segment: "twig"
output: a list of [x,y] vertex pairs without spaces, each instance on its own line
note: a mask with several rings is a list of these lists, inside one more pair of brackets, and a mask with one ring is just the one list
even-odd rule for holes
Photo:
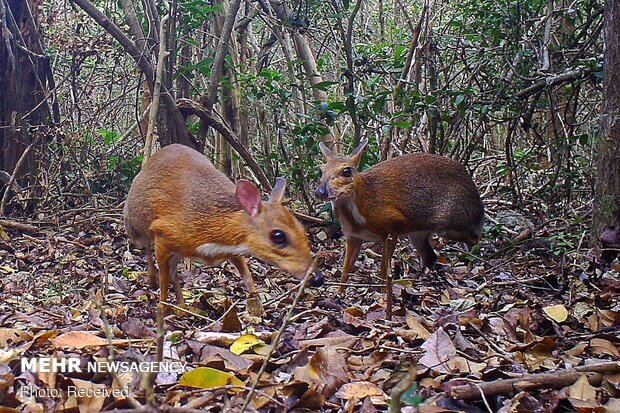
[[234,309],[235,309],[240,300],[236,300],[235,302],[231,304],[227,310],[217,319],[213,321],[202,330],[206,331],[220,321],[221,321]]
[[286,290],[288,291],[285,291],[279,295],[271,299],[266,301],[263,305],[265,306],[269,306],[274,303],[278,302],[282,300],[286,297],[290,295],[290,291]]
[[[381,287],[385,287],[385,283],[352,283],[346,282],[348,283],[334,282],[326,282],[322,285],[327,286],[339,286],[356,287],[360,288]],[[355,276],[357,274],[351,273]]]
[[166,34],[168,25],[169,15],[167,15],[161,20],[160,35],[159,54],[156,69],[155,83],[154,88],[147,127],[147,130],[145,142],[143,164],[150,158],[152,152],[153,140],[153,134],[157,118],[161,93],[163,73],[166,59],[169,53],[166,49],[167,40],[167,36]]
[[[250,391],[250,388],[246,386],[232,385],[228,385],[222,386],[216,388],[206,389],[209,393],[207,395],[194,399],[183,406],[183,408],[192,408],[192,409],[205,407],[213,398],[212,392],[219,390],[245,390]],[[268,399],[279,406],[284,408],[287,407],[285,404],[263,391],[255,389],[255,392]],[[203,392],[206,390],[202,389],[197,392]],[[190,392],[191,395],[195,394],[196,392]]]
[[333,315],[333,312],[328,311],[319,309],[320,308],[310,308],[312,309],[305,310],[299,313],[292,317],[290,321],[293,322],[305,316],[312,314],[317,314],[327,316]]
[[[10,183],[11,175],[6,172],[7,171],[0,170],[0,181],[2,181],[6,184]],[[23,190],[22,189],[17,182],[13,182],[11,189],[15,192],[20,192]]]
[[[93,293],[92,300],[100,312],[100,317],[103,324],[103,328],[108,344],[109,355],[107,360],[114,361],[115,359],[116,349],[113,341],[112,330],[106,315],[104,298],[103,294],[99,297]],[[132,406],[137,409],[142,409],[143,407],[141,403],[134,397],[128,386],[127,385],[126,390],[127,399]],[[123,383],[115,371],[110,369],[109,373],[119,386],[123,386]],[[102,279],[102,283],[107,281],[107,270]]]
[[300,220],[308,222],[313,224],[317,226],[328,226],[332,224],[331,222],[322,219],[298,212],[294,212],[294,215]]
[[483,402],[489,413],[493,413],[493,411],[490,406],[485,395],[483,390],[478,383],[477,385],[476,383],[476,388],[479,390],[481,398],[483,401]]
[[412,365],[409,369],[407,373],[394,387],[390,393],[391,399],[389,406],[389,413],[396,413],[401,412],[401,403],[400,399],[403,393],[409,389],[416,382],[417,378],[417,365]]
[[163,361],[163,349],[165,337],[164,320],[165,311],[164,306],[165,303],[160,301],[157,305],[157,324],[156,357],[156,361],[160,363]]
[[277,332],[272,341],[270,350],[265,358],[247,395],[242,406],[241,411],[243,413],[247,407],[258,384],[262,375],[265,371],[273,353],[275,350],[282,334],[288,325],[292,317],[293,313],[303,294],[307,283],[311,274],[315,271],[316,259],[306,272],[295,297],[282,323],[281,327]]
[[[157,303],[156,322],[157,327],[156,336],[156,360],[160,365],[163,361],[163,356],[165,340],[165,330],[164,317],[165,311],[164,306],[164,302],[160,301]],[[147,373],[143,381],[146,394],[147,404],[155,409],[156,406],[156,399],[154,390],[156,382],[157,373],[152,371]]]
[[390,351],[394,351],[399,353],[412,354],[420,356],[422,351],[418,350],[411,350],[403,348],[399,348],[385,345],[379,345],[378,348]]
[[184,113],[198,116],[201,120],[221,134],[239,155],[254,174],[262,186],[265,191],[271,191],[272,187],[270,182],[262,168],[254,158],[247,148],[242,144],[237,136],[227,123],[224,122],[215,115],[211,108],[208,108],[198,102],[188,99],[181,98],[177,102],[179,109]]
[[592,73],[592,69],[588,68],[577,68],[575,69],[568,69],[562,73],[550,75],[526,88],[516,93],[515,96],[520,99],[524,99],[541,90],[566,82],[587,78]]
[[9,195],[9,188],[11,188],[17,177],[17,176],[34,145],[38,142],[38,138],[26,147],[26,148],[18,160],[15,166],[12,174],[10,179],[6,186],[6,189],[3,195],[2,199],[0,203],[0,216],[5,216],[5,210]]
[[165,306],[170,307],[182,312],[184,312],[191,315],[196,317],[207,321],[211,323],[211,325],[216,322],[209,318],[205,316],[189,310],[186,308],[181,307],[170,303],[164,302],[160,302]]

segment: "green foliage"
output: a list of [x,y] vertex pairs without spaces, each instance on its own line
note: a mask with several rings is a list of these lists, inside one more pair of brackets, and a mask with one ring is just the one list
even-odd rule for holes
[[579,241],[577,233],[574,233],[562,231],[549,237],[548,239],[551,243],[551,251],[557,256],[562,256],[566,254],[571,251],[575,250],[576,246]]
[[120,137],[119,133],[115,131],[111,131],[103,129],[100,129],[99,132],[103,139],[104,144],[108,147],[112,146],[115,142],[117,142]]
[[455,3],[456,12],[455,17],[450,23],[453,28],[462,33],[470,40],[488,47],[507,45],[511,42],[517,48],[523,31],[533,24],[529,19],[534,15],[539,15],[546,3],[539,0],[524,2],[516,2],[512,0],[463,0]]
[[213,5],[203,0],[180,0],[179,3],[180,8],[183,12],[182,28],[189,30],[200,28],[204,25],[206,21],[210,20],[214,14],[223,11],[223,7],[221,4]]
[[506,230],[506,228],[504,224],[499,223],[488,227],[485,227],[484,231],[485,237],[492,239],[493,238],[503,238],[507,236],[508,234]]
[[[143,158],[143,156],[130,156],[114,155],[110,154],[107,159],[107,167],[111,172],[115,174],[123,185],[129,187],[134,178],[140,170]],[[103,137],[104,148],[111,152],[119,143],[120,134],[118,132],[101,129],[98,133]]]
[[112,155],[108,157],[108,168],[118,174],[120,180],[125,186],[129,187],[134,178],[140,170],[143,158],[142,156],[137,156],[128,158],[124,158],[120,156],[116,155]]
[[192,75],[196,72],[207,77],[211,76],[212,69],[214,58],[212,57],[208,57],[194,64],[190,63],[179,67],[178,75],[185,75],[192,74]]
[[403,405],[408,406],[412,406],[417,409],[424,400],[424,398],[419,392],[419,387],[418,383],[413,383],[409,388],[402,393],[400,397],[400,401]]

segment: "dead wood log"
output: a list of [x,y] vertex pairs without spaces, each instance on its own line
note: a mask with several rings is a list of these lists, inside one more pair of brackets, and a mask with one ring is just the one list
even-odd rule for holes
[[0,220],[0,227],[9,228],[15,229],[23,232],[32,233],[38,233],[39,229],[35,227],[30,225],[12,221],[1,219]]
[[560,388],[572,385],[577,381],[582,374],[586,374],[591,385],[599,385],[602,381],[605,375],[603,373],[620,373],[620,362],[607,362],[598,364],[581,366],[575,368],[534,374],[526,374],[519,377],[489,382],[471,383],[463,385],[454,386],[449,388],[448,392],[451,397],[457,399],[469,400],[480,398],[482,393],[486,397],[494,395],[513,393],[541,388]]

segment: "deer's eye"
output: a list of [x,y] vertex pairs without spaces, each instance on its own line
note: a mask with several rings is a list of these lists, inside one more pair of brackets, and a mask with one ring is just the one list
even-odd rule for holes
[[348,178],[352,176],[353,175],[353,171],[351,167],[347,167],[342,170],[342,174],[343,176]]
[[270,234],[270,238],[273,243],[279,246],[283,247],[287,245],[288,244],[288,240],[285,232],[281,230],[273,230]]

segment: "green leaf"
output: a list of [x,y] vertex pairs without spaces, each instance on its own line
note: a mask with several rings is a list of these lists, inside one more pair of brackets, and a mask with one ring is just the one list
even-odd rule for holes
[[454,103],[455,103],[456,106],[461,106],[464,102],[466,98],[466,95],[462,94],[459,94],[455,99]]
[[398,60],[402,58],[404,53],[407,49],[407,46],[404,45],[400,45],[396,47],[394,54],[396,59]]
[[330,102],[329,105],[330,108],[337,111],[343,111],[347,109],[346,103],[345,102],[341,102],[338,101],[334,102]]
[[432,95],[426,95],[424,99],[425,104],[430,105],[436,103],[437,99],[437,97]]
[[418,387],[418,383],[413,383],[406,391],[401,394],[400,401],[404,404],[409,406],[413,406],[417,408],[422,402],[425,399],[419,394],[417,394]]
[[270,69],[263,69],[259,74],[259,76],[267,78],[274,80],[278,80],[280,77],[280,72],[276,70]]
[[121,135],[118,132],[104,129],[99,129],[99,133],[103,138],[104,142],[107,146],[112,144],[119,139]]
[[327,81],[323,81],[312,85],[312,88],[319,89],[319,90],[326,91],[332,86],[339,84],[339,82]]
[[402,120],[398,120],[400,121],[394,121],[393,120],[392,125],[400,128],[409,128],[413,125],[410,122]]

